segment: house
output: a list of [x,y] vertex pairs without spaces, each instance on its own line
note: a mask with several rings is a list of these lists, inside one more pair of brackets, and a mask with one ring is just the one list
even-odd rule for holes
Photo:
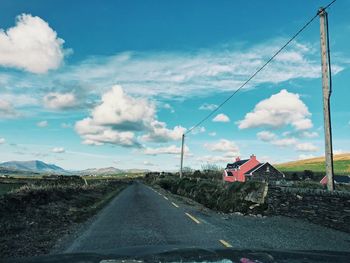
[[283,173],[278,170],[269,163],[267,162],[261,163],[257,160],[255,155],[251,155],[249,159],[241,160],[238,156],[235,162],[227,164],[226,168],[223,174],[223,180],[229,182],[236,182],[234,181],[244,182],[250,180],[264,181],[277,180],[283,179],[285,177]]
[[[334,183],[337,184],[348,184],[346,185],[350,184],[350,176],[339,176],[335,175],[334,178]],[[326,185],[328,181],[328,180],[327,176],[324,176],[320,182],[322,185]]]

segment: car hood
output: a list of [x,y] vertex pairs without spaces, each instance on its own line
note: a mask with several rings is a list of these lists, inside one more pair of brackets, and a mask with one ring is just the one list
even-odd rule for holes
[[68,262],[75,263],[88,262],[94,263],[141,262],[229,262],[250,263],[295,262],[349,262],[350,252],[316,251],[263,250],[235,249],[231,248],[219,249],[212,249],[193,247],[157,246],[141,246],[137,247],[133,247],[119,248],[112,251],[108,250],[100,253],[85,252],[75,253],[68,253],[38,256],[26,258],[4,259],[4,262],[16,262],[20,263],[43,262]]

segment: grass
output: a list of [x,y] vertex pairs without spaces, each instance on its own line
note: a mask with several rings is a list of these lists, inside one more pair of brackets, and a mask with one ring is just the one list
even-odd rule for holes
[[0,258],[39,255],[48,253],[57,240],[74,230],[74,227],[86,220],[96,213],[129,184],[128,180],[117,179],[113,180],[90,180],[87,186],[80,180],[66,181],[68,180],[43,180],[9,179],[13,181],[14,186],[17,182],[17,187],[0,196]]
[[16,189],[20,188],[23,184],[21,183],[0,183],[0,196],[5,194]]
[[[276,167],[282,171],[289,172],[300,172],[306,170],[310,170],[314,172],[320,172],[325,173],[325,162],[324,157],[316,157],[318,158],[313,158],[302,160],[285,163],[277,164]],[[334,155],[334,171],[336,175],[350,175],[350,153],[344,154]]]

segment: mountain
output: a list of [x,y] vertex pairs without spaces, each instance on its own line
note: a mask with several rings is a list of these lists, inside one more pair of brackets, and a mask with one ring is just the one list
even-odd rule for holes
[[113,167],[108,167],[106,168],[95,168],[87,169],[77,172],[81,175],[112,175],[124,173],[124,171]]
[[[277,164],[276,167],[282,171],[290,171],[294,172],[307,170],[311,170],[315,172],[325,172],[325,157],[318,157],[314,158],[306,159],[295,161],[285,163]],[[343,154],[338,154],[333,156],[334,170],[335,174],[350,174],[350,153],[345,153]]]
[[9,169],[13,169],[21,171],[26,171],[44,173],[68,173],[64,169],[56,165],[52,164],[48,164],[44,162],[37,160],[34,160],[30,161],[12,161],[0,163],[0,167]]

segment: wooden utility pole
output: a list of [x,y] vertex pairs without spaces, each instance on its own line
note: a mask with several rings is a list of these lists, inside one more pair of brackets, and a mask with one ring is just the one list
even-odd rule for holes
[[184,146],[185,134],[182,135],[182,141],[181,152],[181,156],[180,171],[180,178],[182,178],[183,174],[183,162],[184,150]]
[[331,121],[330,110],[331,82],[330,57],[329,50],[328,27],[328,15],[324,8],[319,8],[320,26],[321,52],[322,76],[323,98],[324,124],[325,144],[325,161],[326,165],[327,187],[328,190],[333,191],[334,189],[334,176],[333,161],[332,138]]

